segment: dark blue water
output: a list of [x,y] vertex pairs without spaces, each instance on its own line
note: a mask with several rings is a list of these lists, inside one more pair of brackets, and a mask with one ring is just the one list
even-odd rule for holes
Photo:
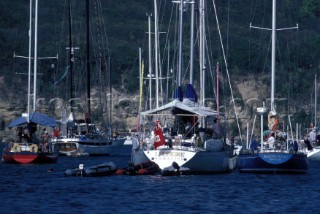
[[[130,212],[137,213],[303,213],[319,213],[320,189],[320,175],[319,168],[320,162],[310,162],[310,171],[304,175],[263,175],[231,173],[227,174],[198,176],[193,175],[172,177],[150,176],[125,176],[89,177],[64,177],[64,170],[77,167],[79,163],[89,166],[112,160],[119,167],[126,167],[130,158],[129,154],[130,148],[125,148],[115,155],[108,157],[59,157],[58,164],[44,165],[16,165],[0,163],[0,194],[1,208],[0,213],[126,213]],[[47,170],[53,168],[52,173]]]

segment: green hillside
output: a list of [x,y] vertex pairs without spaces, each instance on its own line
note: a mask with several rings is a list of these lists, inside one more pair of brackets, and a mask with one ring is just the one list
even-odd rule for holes
[[[90,0],[90,59],[92,78],[91,83],[94,89],[91,95],[103,105],[93,111],[96,116],[106,113],[110,83],[114,90],[129,97],[137,95],[139,90],[139,66],[138,49],[142,47],[142,57],[145,63],[145,77],[148,70],[148,14],[152,13],[152,33],[154,29],[154,21],[153,0],[126,0],[112,1]],[[244,0],[240,1],[228,0],[229,1],[207,1],[208,8],[206,12],[208,53],[210,53],[208,69],[214,71],[217,61],[221,66],[221,99],[230,100],[230,93],[215,15],[218,17],[232,85],[237,96],[241,96],[241,91],[238,91],[237,84],[249,80],[260,81],[268,87],[270,83],[270,31],[263,31],[249,28],[250,23],[255,26],[271,28],[271,1],[255,1]],[[285,105],[292,104],[294,112],[301,112],[305,115],[309,114],[314,75],[320,71],[320,0],[294,0],[290,1],[277,1],[277,27],[282,28],[299,26],[299,30],[277,31],[277,80],[276,97],[285,97],[288,101]],[[44,107],[50,113],[56,111],[55,106],[50,107],[49,100],[60,98],[67,101],[70,97],[70,88],[68,71],[69,59],[69,25],[68,1],[58,0],[39,1],[38,57],[58,56],[59,59],[39,60],[38,69],[41,74],[38,79],[38,96],[45,98]],[[2,52],[0,56],[2,84],[0,98],[7,111],[25,111],[27,75],[18,73],[27,73],[27,59],[13,58],[13,54],[28,56],[29,0],[0,1],[0,47]],[[77,47],[75,54],[74,68],[75,96],[85,100],[86,88],[86,1],[71,0],[72,39],[73,47]],[[172,78],[177,73],[177,35],[178,7],[170,1],[162,0],[158,2],[159,12],[159,31],[164,32],[160,34],[160,48],[163,77],[169,69],[173,69]],[[184,15],[185,19],[183,41],[183,82],[188,81],[190,30],[190,6],[186,6]],[[214,78],[207,74],[208,87],[206,92],[208,97],[214,97],[213,83],[209,83]],[[199,75],[198,54],[198,42],[195,42],[195,76]],[[170,99],[171,92],[176,86],[176,82],[171,79],[168,95]],[[196,3],[195,22],[196,29],[199,24],[199,13]],[[257,98],[264,99],[269,97],[269,90],[258,93],[265,95]],[[82,102],[82,112],[86,111],[85,102]],[[144,94],[147,94],[148,88],[145,82]],[[213,6],[215,2],[217,11],[216,15]],[[195,82],[196,88],[199,83],[198,77]],[[170,50],[165,49],[170,41]],[[111,65],[107,64],[110,56]],[[167,87],[164,81],[163,88]]]

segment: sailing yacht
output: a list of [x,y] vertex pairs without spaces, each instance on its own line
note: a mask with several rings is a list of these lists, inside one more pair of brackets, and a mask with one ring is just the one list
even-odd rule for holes
[[[317,75],[315,75],[314,83],[315,89],[315,93],[314,112],[314,123],[312,128],[308,129],[307,130],[306,139],[305,137],[304,142],[305,142],[308,140],[310,142],[306,143],[308,145],[306,149],[307,156],[309,160],[320,160],[320,130],[317,124]],[[310,140],[308,139],[309,137],[310,139]]]
[[238,171],[244,173],[306,173],[308,170],[308,163],[307,156],[304,152],[300,152],[297,147],[289,148],[289,137],[286,132],[280,130],[279,127],[278,115],[275,109],[274,102],[275,59],[276,43],[276,0],[272,0],[272,43],[271,60],[272,64],[271,77],[271,104],[268,116],[268,127],[269,127],[267,139],[264,139],[263,118],[268,110],[265,106],[258,108],[257,111],[261,118],[261,133],[260,148],[256,145],[251,145],[251,149],[247,148],[241,150],[238,156]]
[[99,130],[93,123],[87,122],[84,120],[74,120],[70,115],[67,122],[61,124],[60,127],[64,134],[60,134],[56,136],[52,139],[52,142],[59,151],[59,155],[74,156],[79,156],[92,155],[90,156],[99,155],[111,155],[116,147],[122,147],[126,139],[115,134],[114,132],[112,136]]
[[11,128],[15,127],[17,138],[14,142],[11,142],[3,149],[2,156],[3,161],[7,163],[17,163],[21,164],[38,163],[53,163],[57,162],[58,158],[58,153],[53,146],[44,144],[44,142],[40,142],[36,135],[36,131],[41,127],[49,127],[53,128],[57,125],[57,121],[53,118],[41,113],[36,112],[36,98],[37,66],[37,38],[38,0],[36,0],[34,5],[35,9],[35,27],[34,34],[35,38],[34,51],[34,71],[33,106],[33,111],[31,111],[31,101],[30,97],[31,93],[31,58],[32,20],[32,9],[33,7],[32,0],[30,0],[30,4],[29,41],[29,49],[28,84],[28,91],[27,96],[28,98],[27,113],[23,113],[22,116],[17,118],[10,122],[9,126],[7,127]]
[[[235,156],[233,154],[233,149],[225,143],[225,137],[221,136],[213,136],[213,132],[212,125],[215,118],[219,120],[221,133],[225,133],[225,127],[223,122],[225,118],[224,115],[204,105],[198,101],[198,97],[191,83],[193,81],[191,73],[190,83],[185,86],[186,90],[184,94],[181,83],[182,43],[182,25],[183,1],[179,1],[180,3],[179,57],[178,70],[179,70],[178,81],[179,86],[176,90],[174,100],[168,103],[146,111],[140,112],[140,132],[138,137],[132,139],[132,152],[131,159],[134,166],[148,162],[153,162],[157,164],[161,170],[162,174],[172,174],[167,170],[173,170],[180,173],[186,172],[193,174],[209,174],[230,172],[234,167]],[[203,0],[200,0],[200,11],[203,11]],[[202,54],[204,49],[200,46]],[[205,20],[203,16],[201,20]]]
[[91,99],[90,95],[91,91],[90,79],[91,79],[89,50],[90,50],[89,41],[89,1],[86,1],[86,16],[87,20],[86,33],[86,43],[87,48],[86,52],[87,76],[87,113],[85,113],[84,118],[76,120],[73,115],[72,109],[73,91],[73,80],[74,48],[72,45],[71,20],[71,2],[69,1],[69,53],[70,77],[71,111],[68,120],[61,118],[60,130],[61,132],[52,139],[52,142],[59,151],[60,155],[76,156],[89,155],[111,155],[115,146],[116,147],[122,146],[127,138],[120,137],[116,134],[112,133],[105,133],[99,130],[94,123],[92,123],[90,118],[91,106]]

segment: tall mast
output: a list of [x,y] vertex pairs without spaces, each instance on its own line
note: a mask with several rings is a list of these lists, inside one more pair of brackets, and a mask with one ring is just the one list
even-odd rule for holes
[[90,13],[89,8],[89,0],[86,0],[86,46],[87,54],[86,52],[87,62],[87,107],[89,116],[90,116],[91,110],[91,103],[90,98],[91,100],[90,90],[91,86],[90,84],[91,80],[90,69],[90,59],[89,36],[89,18]]
[[179,18],[180,16],[179,29],[179,50],[178,67],[178,86],[181,86],[181,82],[182,68],[182,38],[183,30],[182,26],[183,20],[183,0],[180,0],[180,14]]
[[109,73],[109,84],[110,98],[109,105],[110,103],[109,108],[109,124],[111,132],[110,132],[112,135],[112,96],[113,98],[112,93],[112,88],[111,84],[112,80],[111,79],[112,77],[111,72],[112,74],[111,69],[112,69],[111,64],[111,58],[109,55],[108,59]]
[[30,103],[31,85],[31,54],[32,36],[32,0],[30,0],[30,9],[29,26],[29,34],[28,32],[29,40],[29,48],[28,65],[28,98],[28,103],[27,110],[28,116],[27,121],[29,121],[30,113]]
[[272,43],[271,60],[271,111],[273,111],[275,110],[274,103],[275,83],[275,62],[276,52],[275,54],[276,46],[276,0],[273,0],[272,11]]
[[159,77],[158,72],[159,74],[158,67],[158,38],[159,34],[158,29],[158,23],[157,4],[157,0],[154,0],[154,4],[155,22],[155,55],[155,69],[156,87],[156,108],[160,107],[159,106]]
[[315,73],[315,81],[314,79],[315,83],[315,108],[314,106],[315,110],[314,108],[315,114],[314,123],[314,127],[317,128],[317,76]]
[[148,58],[149,74],[149,109],[152,109],[152,91],[151,87],[152,73],[151,55],[151,14],[147,14],[148,16],[148,54],[149,54]]
[[274,95],[275,93],[275,82],[276,58],[276,31],[279,30],[287,30],[298,29],[298,25],[297,23],[296,27],[290,27],[278,29],[276,27],[276,0],[273,0],[272,3],[272,29],[253,26],[252,26],[250,22],[250,28],[252,28],[264,30],[271,30],[272,32],[272,39],[271,58],[271,106],[270,110],[273,111],[275,111]]
[[36,0],[35,3],[35,30],[34,47],[34,80],[33,97],[34,97],[33,102],[33,111],[37,110],[36,109],[36,96],[37,78],[37,45],[38,23],[38,0]]
[[193,1],[189,3],[191,3],[191,24],[190,29],[191,27],[190,34],[190,81],[189,79],[191,85],[192,83],[193,85],[193,66],[194,56],[193,58],[194,52],[194,46],[193,48],[194,44],[194,3]]
[[73,110],[73,55],[72,38],[72,33],[71,10],[71,0],[69,0],[68,5],[68,10],[69,28],[69,57],[70,75],[69,83],[70,85],[70,111],[72,114]]
[[142,103],[142,88],[143,82],[142,67],[142,58],[141,53],[142,51],[140,46],[139,48],[139,98],[140,96],[139,103],[139,109],[138,107],[139,112],[141,111]]
[[169,81],[170,65],[170,40],[168,40],[168,44],[167,55],[167,74],[166,89],[166,101],[164,102],[168,103],[169,97],[168,98],[169,94],[168,96],[169,86]]
[[218,114],[220,111],[220,107],[219,92],[219,63],[217,63],[216,72],[216,102]]
[[200,60],[199,58],[200,64],[200,99],[202,103],[203,104],[204,104],[205,92],[204,78],[205,68],[205,52],[204,48],[205,40],[205,21],[204,4],[204,0],[200,0],[199,10],[200,16],[200,36],[199,34],[200,40],[200,45],[199,43],[200,49],[200,55],[199,53]]

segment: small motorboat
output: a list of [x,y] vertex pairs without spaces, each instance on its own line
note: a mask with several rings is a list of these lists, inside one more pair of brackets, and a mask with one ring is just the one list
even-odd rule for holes
[[85,168],[83,164],[79,164],[79,167],[74,169],[69,169],[65,171],[64,175],[67,176],[80,176],[87,177],[102,176],[106,176],[114,174],[117,170],[117,166],[112,162],[106,162],[98,165],[92,166]]

